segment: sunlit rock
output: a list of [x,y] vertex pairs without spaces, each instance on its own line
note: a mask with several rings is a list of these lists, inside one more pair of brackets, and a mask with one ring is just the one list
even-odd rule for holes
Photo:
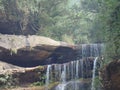
[[[57,41],[54,40],[46,37],[40,36],[31,35],[33,36],[14,35],[4,35],[0,34],[0,60],[10,63],[20,66],[28,67],[29,66],[34,66],[46,64],[52,63],[59,59],[59,58],[64,59],[69,57],[69,61],[74,56],[73,47],[73,46],[66,43],[63,44],[63,42]],[[67,58],[66,61],[68,60]]]

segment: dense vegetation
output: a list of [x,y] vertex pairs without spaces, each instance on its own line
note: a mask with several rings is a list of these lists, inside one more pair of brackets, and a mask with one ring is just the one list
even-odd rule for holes
[[33,34],[41,35],[45,36],[58,40],[66,41],[66,42],[78,44],[83,43],[106,43],[107,51],[107,56],[112,57],[110,58],[118,59],[120,55],[120,1],[118,0],[0,0],[0,11],[1,15],[4,15],[5,20],[9,21],[13,21],[17,23],[18,27],[17,30],[22,34],[29,34],[30,31]]

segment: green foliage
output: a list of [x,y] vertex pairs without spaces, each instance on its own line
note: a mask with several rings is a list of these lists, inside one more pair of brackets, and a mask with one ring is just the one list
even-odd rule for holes
[[9,77],[7,76],[1,75],[0,78],[0,85],[5,85],[6,84]]
[[94,83],[95,85],[94,86],[95,90],[96,90],[100,89],[101,85],[101,82],[99,76],[96,76],[95,79]]
[[[45,85],[45,83],[46,75],[44,74],[42,73],[44,72],[40,73],[42,72],[38,72],[39,76],[39,81],[32,83],[33,86],[41,86]],[[43,69],[43,67],[41,66],[39,66],[39,69]]]
[[[109,62],[111,59],[115,59],[116,60],[120,58],[119,56],[120,54],[120,16],[119,18],[120,14],[120,1],[118,0],[101,0],[103,1],[95,0],[91,0],[95,2],[97,1],[96,5],[97,3],[99,8],[99,9],[95,16],[94,20],[92,21],[92,25],[89,29],[89,35],[90,33],[89,37],[90,42],[99,43],[97,42],[103,43],[103,41],[106,45],[106,53],[105,53],[107,57],[104,58],[108,59],[105,61]],[[89,4],[88,1],[87,3]],[[89,8],[88,9],[89,11]]]
[[4,87],[2,86],[8,87],[12,85],[13,83],[12,76],[7,74],[3,75],[2,73],[0,76],[0,87]]
[[[12,1],[6,0],[2,0],[2,4],[3,4],[5,10],[4,10],[7,16],[6,18],[9,20],[14,20],[19,23],[21,32],[25,34],[25,30],[28,29],[28,25],[30,27],[29,30],[31,29],[32,30],[38,34],[36,35],[41,35],[50,37],[57,40],[63,40],[65,36],[66,35],[70,35],[68,36],[72,39],[71,40],[70,42],[79,44],[80,43],[87,43],[89,42],[88,35],[89,32],[88,31],[91,26],[91,22],[94,18],[94,13],[89,11],[85,11],[83,7],[85,6],[81,6],[81,3],[83,2],[75,2],[72,4],[70,4],[70,0],[51,0],[53,1],[47,0],[33,0],[35,1],[25,0],[20,1],[18,0],[10,0]],[[94,3],[93,0],[92,3]],[[90,0],[89,3],[90,5]]]
[[62,36],[62,40],[70,44],[74,44],[73,37],[65,34]]
[[105,2],[107,9],[108,7],[107,11],[108,10],[107,14],[109,14],[109,16],[107,15],[109,17],[105,17],[107,21],[108,22],[104,25],[108,26],[104,29],[105,33],[104,35],[105,35],[106,44],[106,48],[107,52],[106,52],[108,56],[109,57],[116,60],[120,58],[119,56],[120,54],[120,22],[119,24],[120,20],[120,16],[119,18],[120,10],[120,2],[117,0],[114,1],[114,2],[111,0]]
[[33,85],[36,86],[43,86],[45,84],[43,82],[37,81],[39,82],[34,82]]

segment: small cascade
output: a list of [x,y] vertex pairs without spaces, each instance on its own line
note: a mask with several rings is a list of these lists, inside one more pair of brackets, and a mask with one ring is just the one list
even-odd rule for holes
[[[63,67],[61,75],[61,84],[58,85],[55,90],[65,90],[66,82],[66,71],[67,67],[66,69],[66,64],[62,64],[64,65],[57,65],[62,67],[59,68],[62,68]],[[60,70],[61,72],[61,69]]]
[[72,61],[70,65],[71,71],[71,79],[75,78],[74,77],[74,69],[73,71],[74,67],[73,64],[74,66],[74,62]]
[[[56,79],[55,81],[59,81],[61,83],[53,90],[71,90],[68,88],[69,84],[71,88],[75,90],[79,90],[81,83],[79,80],[81,78],[83,78],[81,74],[81,69],[80,71],[81,66],[81,62],[80,62],[81,60],[82,59],[74,61],[73,61],[66,63],[62,64],[58,64],[48,65],[47,70],[46,76],[47,76],[46,82],[46,86],[48,86],[49,82],[51,81],[50,78],[51,80],[50,76],[51,78],[51,73],[49,72],[53,72],[55,74],[52,74],[52,77]],[[47,88],[46,90],[48,90]]]
[[79,79],[79,60],[77,60],[76,63],[76,79]]
[[66,64],[63,65],[63,70],[61,75],[61,79],[62,83],[65,83],[66,81]]
[[[79,78],[78,71],[79,73],[79,61],[78,60],[76,61],[72,61],[68,63],[62,64],[57,64],[52,66],[58,66],[56,65],[61,66],[62,71],[61,76],[61,81],[60,79],[61,82],[56,88],[55,90],[66,90],[67,89],[68,90],[66,86],[69,84],[73,85],[71,86],[75,88],[76,88],[75,90],[77,90],[77,84],[76,86],[76,84],[70,84],[74,82],[70,82],[68,81],[73,81],[78,78]],[[76,66],[75,67],[75,65],[76,65]],[[59,71],[58,70],[58,72],[59,72]],[[76,79],[76,77],[77,77],[77,78]]]
[[65,90],[65,88],[66,84],[59,84],[56,88],[55,90]]
[[96,57],[94,61],[93,67],[93,71],[92,78],[91,90],[95,90],[94,86],[95,84],[95,75],[97,63],[98,57]]
[[53,65],[49,65],[47,66],[46,79],[46,90],[48,90],[48,86],[50,81],[50,76],[51,66]]
[[84,63],[82,59],[80,61],[80,66],[81,74],[81,78],[85,77],[83,75],[84,68],[83,63]]
[[[47,76],[46,82],[46,86],[48,86],[50,81],[56,82],[56,81],[60,83],[53,89],[51,90],[88,90],[92,89],[90,90],[95,90],[94,87],[94,82],[96,69],[98,57],[101,55],[101,51],[102,45],[97,44],[93,44],[87,45],[88,44],[83,44],[82,47],[82,51],[80,52],[81,54],[79,55],[83,57],[78,59],[77,60],[68,62],[69,63],[60,64],[56,64],[48,65],[47,70],[46,76]],[[92,82],[92,83],[90,82],[91,80],[88,79],[92,78]],[[89,80],[89,81],[85,82],[84,80]],[[90,72],[94,71],[93,72],[93,73]],[[50,73],[51,72],[53,73]]]
[[86,56],[87,58],[87,45],[86,44],[82,44],[82,58],[80,62],[81,62],[81,75],[82,77],[80,78],[84,78],[84,60],[83,60]]

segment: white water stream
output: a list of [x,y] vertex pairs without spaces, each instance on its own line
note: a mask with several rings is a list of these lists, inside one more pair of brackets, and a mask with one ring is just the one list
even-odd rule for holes
[[95,76],[97,64],[98,57],[96,57],[94,61],[93,67],[92,78],[91,90],[95,90],[95,86],[94,88],[95,84]]
[[48,65],[47,67],[46,78],[46,90],[48,90],[48,86],[50,81],[50,73],[52,65]]

